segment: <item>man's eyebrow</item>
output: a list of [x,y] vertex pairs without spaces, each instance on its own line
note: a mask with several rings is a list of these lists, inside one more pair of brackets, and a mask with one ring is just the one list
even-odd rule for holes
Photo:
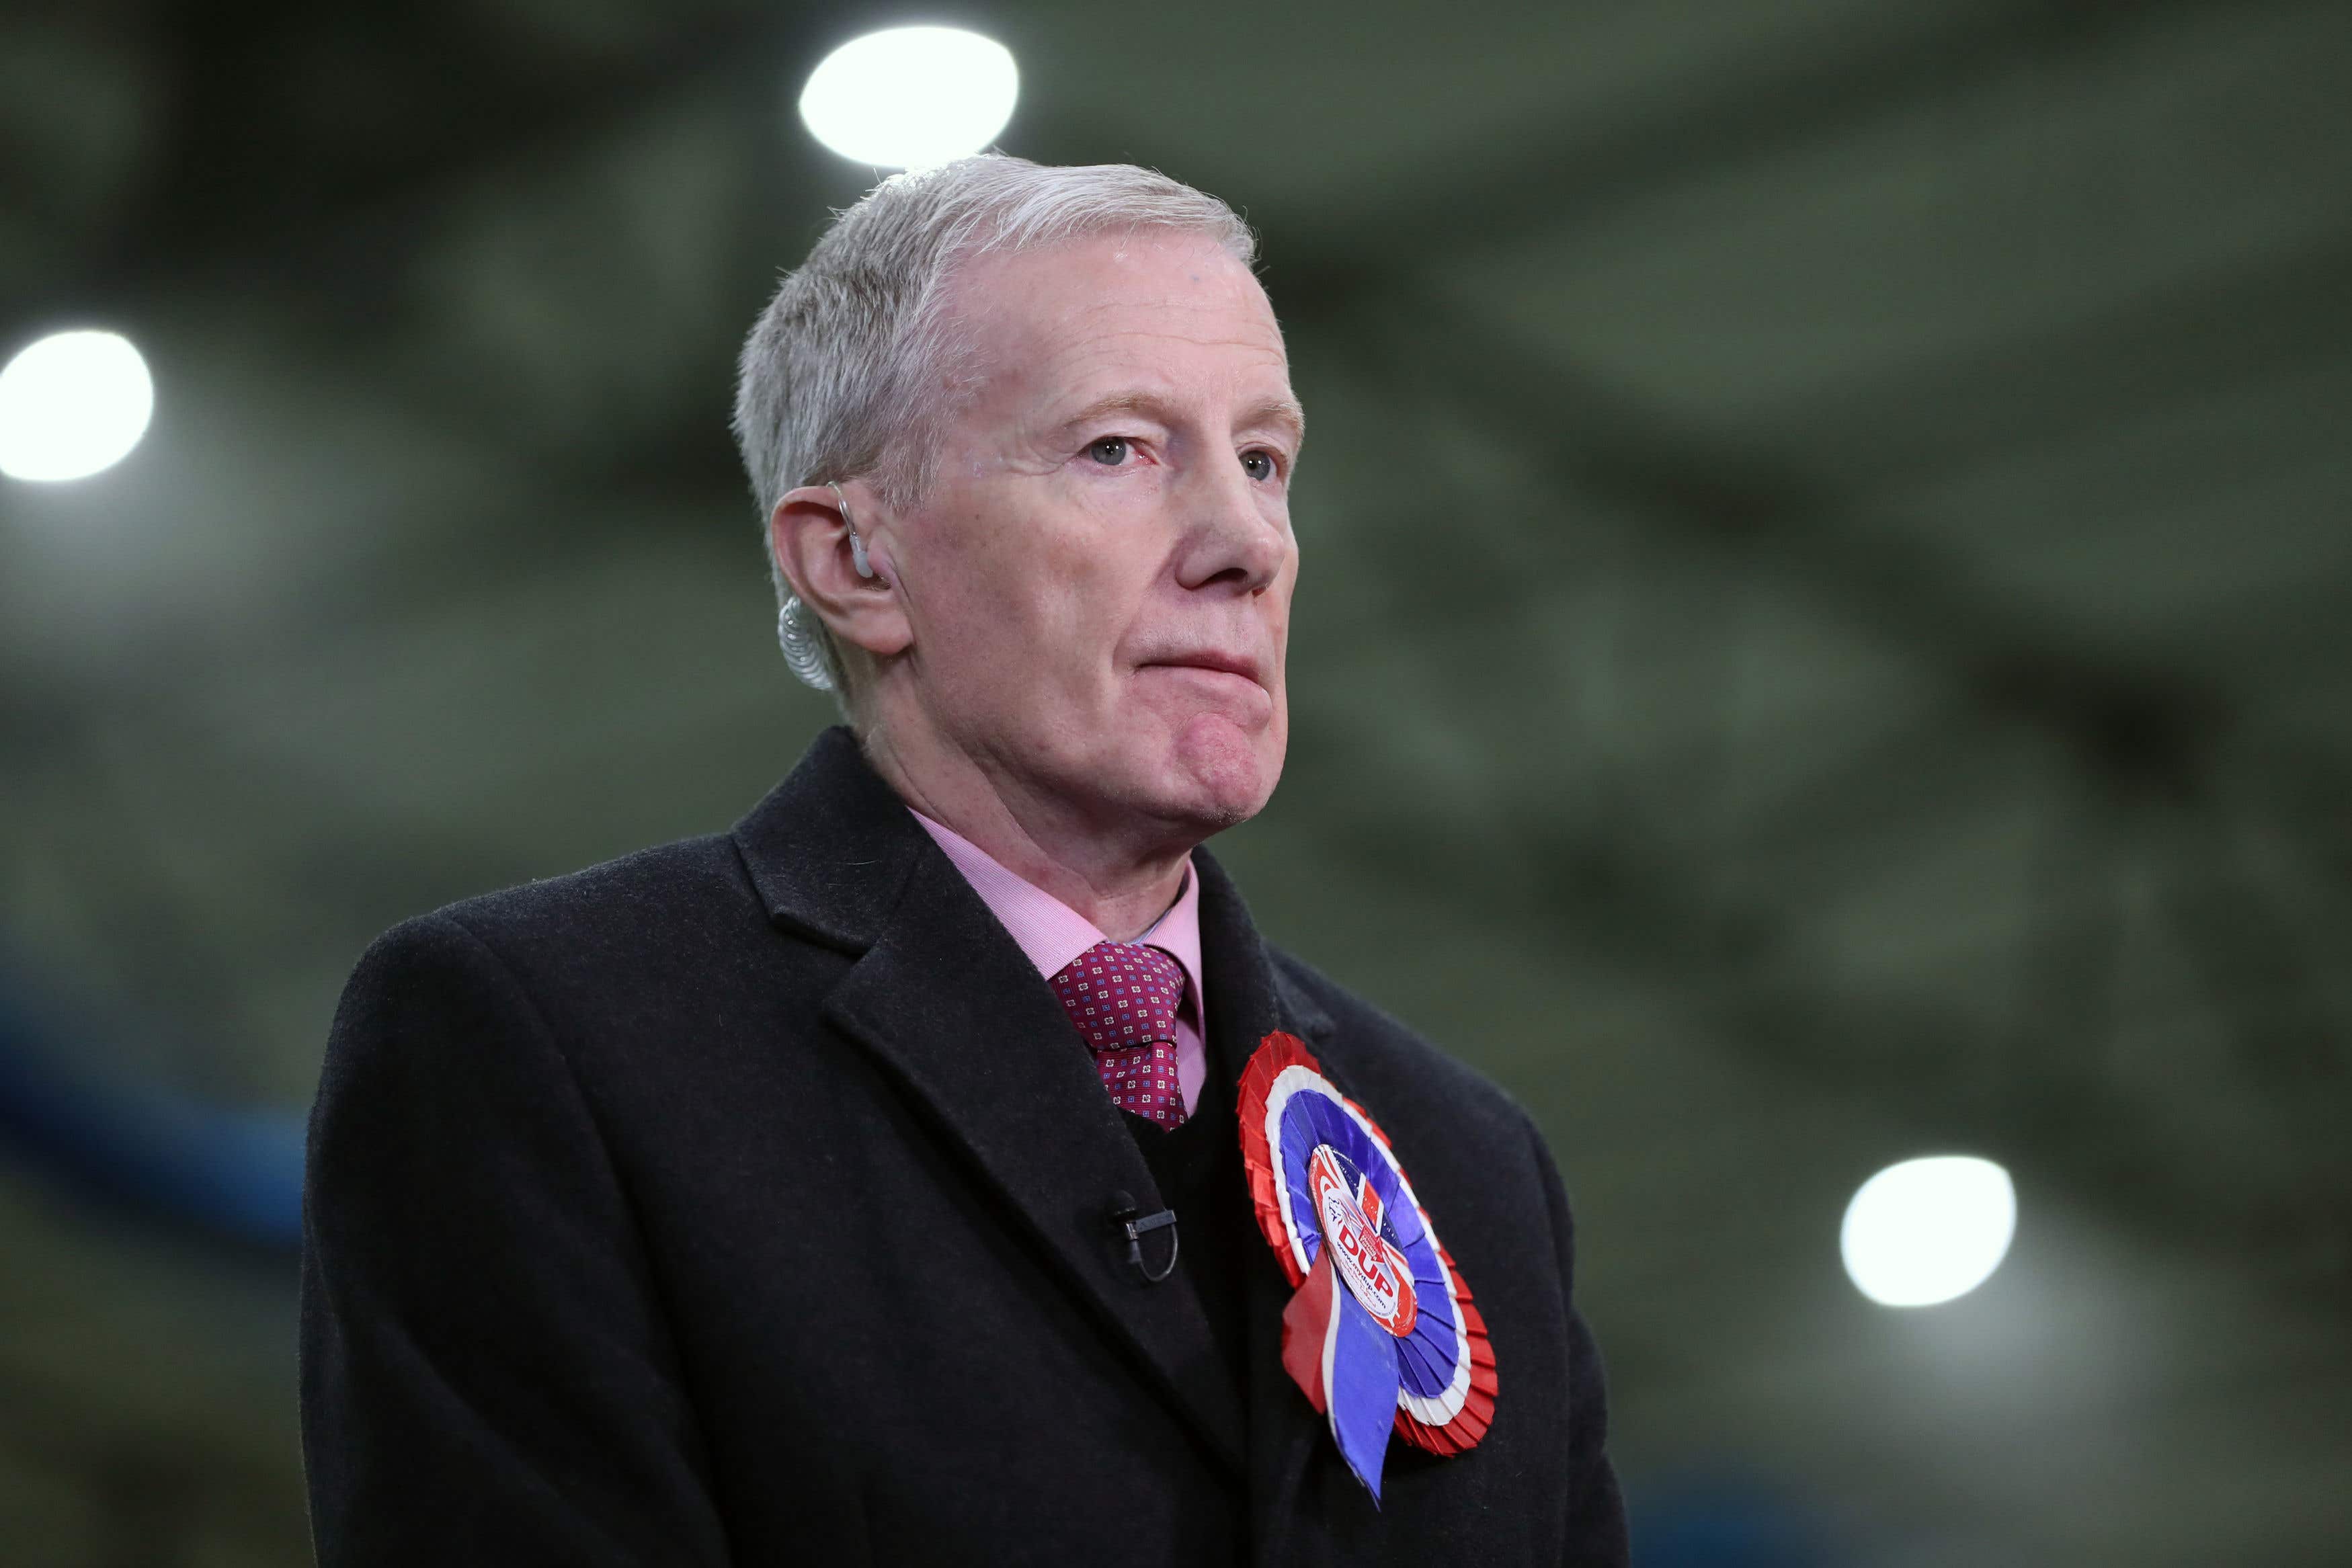
[[1250,409],[1242,423],[1244,427],[1275,426],[1287,434],[1294,446],[1303,445],[1306,422],[1303,405],[1295,398],[1286,397],[1260,402]]
[[1112,393],[1097,398],[1073,413],[1061,422],[1060,428],[1066,429],[1118,413],[1140,413],[1165,420],[1166,408],[1162,400],[1154,394],[1139,391],[1126,391]]
[[[1098,397],[1068,415],[1058,427],[1066,430],[1114,414],[1128,413],[1148,415],[1164,423],[1174,423],[1168,402],[1158,394],[1141,391],[1123,391]],[[1269,399],[1250,406],[1238,423],[1240,428],[1273,426],[1288,434],[1294,445],[1304,444],[1305,423],[1304,407],[1294,398]]]

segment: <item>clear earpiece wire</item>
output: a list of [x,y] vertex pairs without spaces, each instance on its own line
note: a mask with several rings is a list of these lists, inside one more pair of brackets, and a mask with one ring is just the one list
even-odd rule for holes
[[821,644],[805,619],[808,612],[796,596],[787,596],[780,604],[777,622],[778,643],[788,667],[795,677],[818,691],[831,691],[834,685],[826,666]]

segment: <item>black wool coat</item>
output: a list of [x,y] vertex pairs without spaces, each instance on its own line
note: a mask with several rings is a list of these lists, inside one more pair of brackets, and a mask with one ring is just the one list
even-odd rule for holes
[[1286,1281],[1271,1249],[1243,1253],[1247,1370],[1239,1385],[1184,1278],[1143,1283],[1108,1218],[1114,1192],[1159,1208],[1150,1170],[1051,992],[999,923],[838,729],[734,830],[451,906],[388,932],[361,959],[337,1013],[310,1132],[300,1323],[302,1435],[315,1540],[321,1565],[903,1564],[1622,1564],[1626,1552],[1594,1346],[1571,1301],[1571,1221],[1550,1156],[1526,1113],[1483,1079],[1258,936],[1230,880],[1196,854],[1210,1041],[1233,1062],[1277,1028],[1300,1035],[1333,1081],[1383,1126],[1488,1322],[1500,1382],[1492,1429],[1474,1452],[1441,1459],[1392,1441],[1377,1510],[1278,1359]]

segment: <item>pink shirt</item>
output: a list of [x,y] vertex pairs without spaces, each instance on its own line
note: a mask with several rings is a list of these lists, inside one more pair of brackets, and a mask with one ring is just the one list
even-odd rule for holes
[[[970,841],[910,808],[910,811],[999,920],[1041,975],[1048,979],[1089,948],[1109,938],[1083,915],[1005,868]],[[1205,1077],[1205,1056],[1199,1021],[1205,1017],[1198,918],[1198,883],[1188,859],[1183,887],[1174,904],[1137,941],[1158,947],[1174,958],[1185,976],[1186,993],[1175,1023],[1179,1085],[1188,1113],[1196,1107]]]

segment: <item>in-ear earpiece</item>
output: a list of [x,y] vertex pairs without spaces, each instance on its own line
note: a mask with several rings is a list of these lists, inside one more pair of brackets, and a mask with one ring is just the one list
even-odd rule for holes
[[877,574],[869,559],[866,544],[856,529],[850,509],[836,482],[828,482],[828,486],[835,494],[848,533],[855,570],[861,578],[872,580]]

